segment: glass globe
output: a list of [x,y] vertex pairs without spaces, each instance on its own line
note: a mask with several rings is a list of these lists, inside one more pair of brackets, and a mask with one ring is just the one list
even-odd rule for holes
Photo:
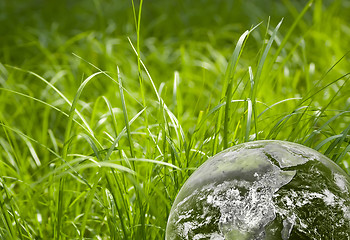
[[246,143],[235,146],[220,153],[209,159],[192,174],[179,192],[173,204],[168,221],[166,232],[166,240],[197,239],[223,240],[280,239],[318,239],[350,239],[350,177],[341,168],[328,158],[315,150],[298,144],[282,141],[267,140]]

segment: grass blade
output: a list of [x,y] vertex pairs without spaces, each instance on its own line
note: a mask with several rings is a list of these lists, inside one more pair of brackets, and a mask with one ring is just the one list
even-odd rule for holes
[[131,132],[128,117],[125,101],[123,91],[122,84],[122,80],[121,75],[119,69],[120,68],[117,68],[118,78],[120,94],[121,101],[123,112],[124,117],[124,121],[126,128],[127,136],[128,138],[130,151],[131,157],[132,157],[136,156],[134,155],[133,142],[131,136]]
[[[223,141],[225,150],[228,146],[228,134],[229,130],[228,127],[230,111],[230,107],[232,96],[232,92],[234,81],[233,82],[234,76],[234,75],[238,62],[249,34],[252,30],[250,31],[247,30],[242,34],[237,43],[234,51],[232,55],[225,73],[224,80],[224,89],[226,85],[228,87],[225,89],[226,95],[226,104],[225,109],[224,124]],[[221,121],[221,114],[219,114],[217,126],[219,126]],[[214,144],[215,147],[218,144]],[[213,152],[216,152],[215,148]]]
[[252,114],[253,111],[252,106],[252,102],[248,97],[247,102],[247,120],[245,132],[245,142],[248,142],[250,140],[249,138],[250,128],[251,130]]

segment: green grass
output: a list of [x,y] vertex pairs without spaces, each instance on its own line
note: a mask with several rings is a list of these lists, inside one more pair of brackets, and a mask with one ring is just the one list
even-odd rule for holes
[[226,148],[243,142],[264,139],[279,139],[300,143],[324,153],[350,174],[349,136],[350,126],[350,54],[349,4],[345,1],[237,1],[208,1],[92,1],[4,1],[0,4],[0,239],[163,239],[168,215],[176,194],[193,171],[211,156]]

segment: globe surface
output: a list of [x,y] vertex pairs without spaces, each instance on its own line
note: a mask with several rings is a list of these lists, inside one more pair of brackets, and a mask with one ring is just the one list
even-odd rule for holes
[[276,239],[336,239],[340,240],[350,239],[350,177],[337,165],[331,160],[317,151],[298,144],[282,141],[266,140],[246,143],[235,146],[220,153],[209,159],[196,170],[186,182],[179,192],[173,204],[167,224],[166,235],[166,240],[195,239],[225,240]]

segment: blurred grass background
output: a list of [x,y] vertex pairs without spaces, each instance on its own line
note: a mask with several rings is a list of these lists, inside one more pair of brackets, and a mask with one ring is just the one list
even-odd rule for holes
[[[137,33],[139,2],[116,0],[87,0],[67,1],[48,0],[12,1],[2,0],[0,4],[0,107],[1,213],[0,236],[4,239],[83,239],[164,239],[164,231],[171,204],[180,188],[191,172],[210,156],[225,148],[248,140],[263,139],[280,139],[301,143],[318,150],[334,160],[349,173],[350,90],[348,80],[349,69],[350,31],[349,1],[300,1],[242,1],[185,0],[175,1],[143,1],[139,37]],[[231,110],[224,112],[226,89],[224,78],[229,59],[240,35],[261,23],[248,37],[231,81],[233,85]],[[283,17],[283,22],[277,33],[266,59],[261,58],[273,31]],[[128,38],[139,52],[154,82],[155,91]],[[264,64],[259,83],[252,84],[260,62]],[[79,89],[84,81],[98,71],[106,71],[93,78],[84,89]],[[251,98],[254,86],[257,90],[256,97]],[[159,161],[152,164],[144,159]],[[118,78],[122,77],[122,88]],[[122,74],[118,75],[117,66]]]

